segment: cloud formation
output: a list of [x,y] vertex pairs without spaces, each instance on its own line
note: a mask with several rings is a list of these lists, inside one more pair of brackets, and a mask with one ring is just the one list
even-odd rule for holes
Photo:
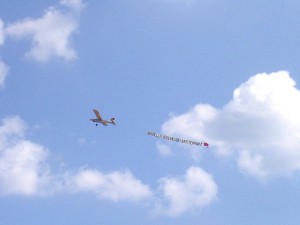
[[3,86],[9,70],[8,66],[3,62],[0,60],[0,87],[2,87]]
[[78,29],[78,13],[83,8],[83,4],[81,0],[63,0],[59,3],[67,8],[67,12],[65,12],[58,7],[51,7],[47,9],[42,17],[36,19],[28,18],[8,25],[5,29],[5,35],[17,39],[27,39],[31,41],[32,47],[26,55],[27,56],[37,61],[44,62],[55,56],[60,57],[66,60],[71,60],[77,57],[75,50],[71,46],[71,35]]
[[296,84],[287,71],[281,71],[269,74],[263,73],[254,76],[234,90],[233,97],[223,108],[219,109],[213,107],[207,104],[198,104],[188,112],[178,116],[174,116],[168,119],[162,126],[163,132],[172,135],[177,135],[200,140],[206,140],[215,150],[220,156],[230,156],[235,157],[238,166],[242,172],[260,178],[289,174],[300,169],[300,152],[299,148],[300,144],[300,91],[296,88]]
[[84,8],[84,4],[82,0],[62,0],[59,2],[63,5],[64,5],[69,8],[79,12],[80,11]]
[[159,152],[162,156],[169,156],[173,154],[173,153],[169,145],[165,144],[161,142],[157,141],[156,144],[156,146]]
[[27,140],[23,138],[26,128],[25,123],[18,117],[11,117],[3,120],[0,129],[0,194],[3,195],[10,194],[33,195],[44,192],[42,190],[44,185],[48,182],[48,170],[44,163],[45,159],[47,156],[47,150],[42,146]]
[[217,186],[213,179],[213,177],[202,169],[198,167],[190,167],[185,174],[184,178],[177,178],[167,177],[160,180],[160,189],[163,196],[163,201],[159,200],[156,206],[155,213],[162,214],[170,216],[178,216],[188,211],[198,209],[210,204],[216,199],[217,195]]
[[4,36],[5,38],[4,31],[4,24],[2,20],[0,18],[0,46],[3,45],[4,41]]
[[51,171],[51,167],[48,162],[49,156],[49,151],[41,145],[26,139],[26,124],[18,117],[10,117],[2,120],[0,127],[0,195],[19,195],[36,196],[53,194],[59,192],[69,193],[84,192],[88,191],[94,193],[101,198],[115,201],[126,200],[139,201],[151,197],[151,192],[147,185],[144,184],[133,176],[130,171],[114,171],[106,174],[96,170],[86,169],[82,169],[78,172],[64,171],[59,174],[55,174]]
[[100,199],[109,200],[114,202],[125,201],[132,201],[136,202],[145,201],[153,202],[157,198],[155,212],[159,215],[178,216],[188,211],[203,207],[211,203],[216,198],[217,192],[217,187],[211,175],[207,173],[199,167],[192,167],[187,170],[185,177],[181,179],[174,177],[166,177],[159,180],[158,194],[151,190],[148,185],[144,184],[132,174],[129,170],[119,171],[113,171],[105,173],[98,170],[86,168],[82,168],[76,171],[70,171],[66,170],[54,173],[49,162],[50,152],[42,145],[26,139],[27,126],[21,118],[16,116],[3,119],[0,124],[0,196],[14,195],[29,196],[47,196],[59,193],[72,194],[88,192],[94,194]]
[[87,191],[93,192],[100,198],[114,201],[127,200],[137,201],[151,197],[152,194],[149,188],[140,181],[135,178],[130,171],[116,171],[105,174],[96,170],[91,170],[83,170],[78,173],[71,179],[74,186],[76,192]]
[[[5,79],[8,73],[9,68],[8,67],[5,63],[0,60],[0,87],[2,87],[4,85]],[[0,46],[4,44],[5,35],[4,34],[4,23],[0,18]]]

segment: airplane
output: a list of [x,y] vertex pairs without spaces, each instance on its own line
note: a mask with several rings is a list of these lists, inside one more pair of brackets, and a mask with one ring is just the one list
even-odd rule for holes
[[111,118],[110,120],[103,120],[98,111],[99,110],[93,109],[94,112],[97,118],[95,119],[90,119],[91,121],[96,123],[96,125],[97,127],[99,122],[100,123],[104,125],[104,126],[108,126],[109,122],[110,123],[114,125],[116,125],[115,121],[114,123],[115,118]]

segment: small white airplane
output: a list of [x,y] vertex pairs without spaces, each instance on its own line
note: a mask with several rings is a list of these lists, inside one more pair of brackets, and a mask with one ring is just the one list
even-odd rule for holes
[[116,125],[115,121],[114,123],[115,118],[111,118],[110,120],[103,120],[98,111],[99,110],[93,109],[94,112],[97,118],[95,119],[90,119],[91,121],[96,123],[96,125],[97,127],[99,122],[100,123],[104,125],[104,126],[108,126],[109,122],[110,123],[114,125]]

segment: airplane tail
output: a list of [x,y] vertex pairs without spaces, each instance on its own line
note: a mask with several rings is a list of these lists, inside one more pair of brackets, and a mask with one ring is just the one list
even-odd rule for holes
[[115,118],[111,118],[111,120],[112,124],[116,125],[115,121],[114,123]]

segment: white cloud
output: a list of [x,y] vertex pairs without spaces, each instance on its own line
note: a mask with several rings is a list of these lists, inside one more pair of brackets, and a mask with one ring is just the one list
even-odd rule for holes
[[82,0],[61,0],[60,2],[61,4],[66,6],[76,11],[79,11],[83,9],[84,7],[84,2],[83,4]]
[[23,137],[27,128],[26,124],[18,117],[8,117],[2,120],[2,124],[0,127],[0,149],[6,148],[8,146],[15,142],[15,140]]
[[183,179],[173,178],[169,178],[171,177],[161,179],[160,184],[160,188],[162,192],[164,201],[159,200],[156,206],[155,213],[160,214],[171,216],[178,216],[186,212],[198,209],[208,205],[216,199],[217,195],[217,187],[212,176],[200,168],[198,167],[190,167],[187,171]]
[[100,172],[96,170],[82,170],[72,178],[75,189],[75,191],[89,191],[94,193],[101,198],[115,201],[124,200],[131,200],[136,201],[146,199],[151,196],[151,192],[149,188],[138,180],[132,175],[130,171],[116,171],[105,174]]
[[172,151],[169,145],[159,142],[156,142],[156,145],[159,152],[162,156],[168,156],[172,155]]
[[[5,63],[0,60],[0,87],[2,87],[4,85],[5,79],[8,73],[9,68],[8,67]],[[0,46],[4,44],[5,35],[4,34],[4,24],[2,20],[0,18]]]
[[71,11],[63,12],[57,7],[49,7],[41,18],[35,19],[28,18],[8,25],[5,30],[5,35],[19,39],[29,39],[32,43],[32,48],[27,54],[27,56],[41,62],[47,61],[52,57],[57,56],[69,60],[76,58],[76,52],[71,46],[70,36],[76,31],[78,26],[77,15],[77,11],[83,7],[83,3],[79,0],[65,0],[60,2],[61,4],[69,7]]
[[216,197],[217,191],[217,187],[211,175],[207,173],[198,167],[192,167],[188,169],[183,179],[173,178],[164,178],[159,181],[159,191],[156,196],[148,185],[144,184],[132,174],[129,170],[117,171],[113,171],[105,173],[94,169],[84,168],[77,171],[64,170],[60,169],[54,174],[49,158],[50,152],[42,145],[26,139],[27,126],[21,118],[17,117],[9,117],[2,120],[0,124],[0,196],[14,195],[29,196],[47,196],[59,193],[67,194],[86,193],[91,193],[96,195],[100,199],[110,200],[114,202],[125,201],[131,201],[138,202],[158,199],[155,209],[156,213],[161,215],[177,216],[189,211],[204,207],[212,202]]
[[11,117],[3,120],[0,129],[0,195],[13,194],[29,195],[42,194],[43,187],[48,181],[48,171],[47,167],[44,163],[47,156],[47,150],[42,146],[27,140],[23,139],[26,128],[25,123],[18,117]]
[[2,20],[0,18],[0,46],[3,45],[5,36],[4,33],[4,24]]
[[286,71],[281,71],[276,73],[266,74],[258,74],[254,76],[234,90],[233,99],[221,109],[217,109],[209,105],[199,104],[185,114],[171,117],[168,121],[163,124],[162,130],[169,135],[180,135],[191,138],[208,141],[210,145],[215,148],[219,155],[230,155],[236,158],[238,165],[242,172],[261,178],[276,175],[288,174],[300,170],[300,152],[299,148],[300,144],[300,92],[295,86],[295,82]]
[[9,70],[9,67],[4,63],[0,60],[0,87],[2,87],[3,86]]
[[32,195],[36,195],[43,194],[45,186],[49,181],[47,167],[44,163],[47,156],[47,151],[41,146],[37,144],[33,143],[29,141],[20,141],[20,142],[11,147],[1,151],[0,166],[0,190],[1,194],[11,194]]
[[94,193],[101,198],[114,201],[127,200],[139,201],[151,197],[151,192],[147,185],[144,184],[133,176],[130,171],[116,171],[105,174],[96,170],[85,169],[78,172],[64,171],[58,174],[54,174],[51,170],[48,160],[49,154],[47,149],[41,145],[25,139],[26,133],[26,124],[18,117],[12,117],[2,120],[0,127],[0,195],[29,195],[36,196],[53,194],[57,192],[61,192],[70,193],[88,191]]

